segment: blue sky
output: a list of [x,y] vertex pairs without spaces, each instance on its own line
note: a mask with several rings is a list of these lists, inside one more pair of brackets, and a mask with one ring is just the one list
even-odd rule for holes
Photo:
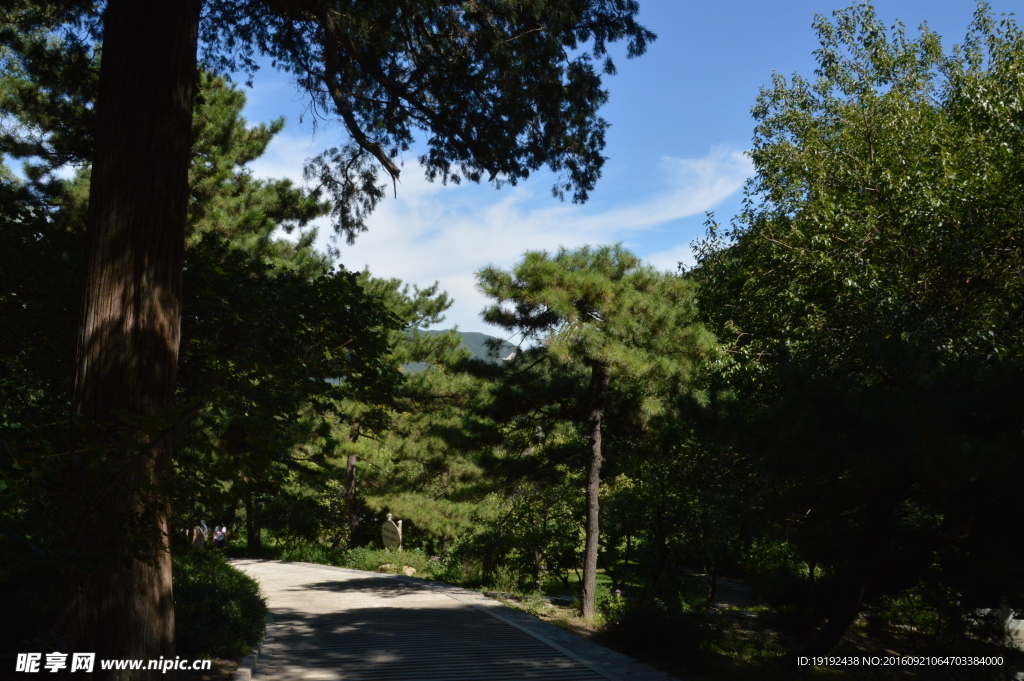
[[[467,185],[452,188],[426,182],[416,163],[416,150],[406,156],[396,199],[391,194],[368,221],[369,229],[351,247],[338,240],[342,263],[351,270],[368,266],[376,276],[394,277],[423,286],[438,281],[456,300],[442,329],[456,324],[464,331],[494,332],[478,318],[486,300],[474,290],[474,272],[489,264],[510,268],[528,250],[620,242],[660,268],[675,269],[677,261],[691,262],[690,244],[702,234],[706,210],[725,222],[738,208],[750,166],[744,155],[754,128],[749,112],[760,87],[769,83],[772,73],[813,75],[817,39],[810,25],[815,13],[828,14],[848,3],[825,0],[640,0],[642,23],[659,35],[645,56],[635,60],[617,59],[618,74],[605,80],[611,99],[602,114],[610,123],[603,176],[587,205],[579,206],[550,197],[551,176],[543,172],[514,188]],[[251,123],[286,116],[287,126],[252,168],[257,176],[301,178],[302,161],[344,138],[338,126],[300,123],[304,101],[285,76],[266,68],[257,74],[245,114]],[[971,0],[879,0],[874,7],[887,25],[899,18],[913,36],[922,20],[943,37],[945,47],[961,41],[977,5]],[[1014,11],[1020,3],[996,0],[990,4],[997,15]],[[322,226],[320,242],[326,248],[330,228]]]

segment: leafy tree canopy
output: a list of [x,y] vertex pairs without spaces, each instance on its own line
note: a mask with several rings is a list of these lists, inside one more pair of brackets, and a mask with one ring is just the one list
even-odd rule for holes
[[[545,252],[528,252],[511,272],[489,267],[478,272],[479,288],[497,303],[484,310],[483,319],[539,345],[513,359],[508,370],[511,385],[520,387],[524,379],[553,378],[539,395],[531,390],[524,399],[512,399],[513,405],[527,404],[526,414],[546,411],[554,402],[571,421],[588,421],[591,456],[588,466],[586,548],[583,570],[582,615],[594,617],[599,534],[599,500],[600,472],[603,460],[602,428],[612,383],[641,382],[639,410],[644,418],[660,409],[663,393],[655,383],[682,385],[692,375],[695,364],[714,348],[714,339],[697,320],[693,283],[681,277],[655,270],[618,245],[595,248],[561,249],[554,256]],[[580,378],[580,368],[590,373],[586,388],[573,390],[572,379]],[[554,386],[569,387],[569,395],[553,393]],[[537,368],[552,359],[554,366]],[[536,439],[543,440],[543,428]],[[524,420],[513,414],[513,420]]]
[[[306,178],[332,196],[335,227],[350,239],[365,228],[365,217],[387,192],[377,168],[394,181],[399,177],[402,152],[408,151],[418,132],[426,135],[427,151],[418,159],[430,179],[514,184],[545,166],[559,175],[552,193],[584,202],[600,176],[606,124],[596,113],[607,98],[600,76],[616,72],[607,45],[625,39],[628,58],[642,55],[656,35],[636,22],[637,0],[532,0],[528,2],[423,2],[341,3],[325,1],[206,2],[200,28],[201,62],[219,74],[256,72],[263,58],[292,75],[305,94],[315,120],[337,119],[350,140],[309,161]],[[62,154],[82,155],[82,143],[90,138],[89,118],[65,113],[81,113],[83,98],[67,96],[68,83],[78,91],[95,90],[97,80],[88,67],[101,30],[104,2],[57,0],[42,3],[19,0],[9,12],[2,37],[9,63],[43,78],[31,97],[19,96],[20,105],[52,123],[48,139],[21,139],[23,150],[56,159]]]
[[800,519],[792,535],[810,563],[822,561],[849,580],[843,607],[831,618],[822,644],[856,614],[856,593],[893,593],[929,578],[975,603],[990,603],[1019,580],[1006,567],[1021,561],[993,555],[997,508],[1015,496],[1006,481],[1020,475],[1022,334],[1021,243],[1024,209],[1021,120],[1024,104],[1024,34],[1010,18],[996,22],[982,4],[963,44],[945,53],[938,37],[923,26],[919,38],[909,38],[900,24],[888,31],[869,5],[858,5],[815,21],[821,42],[817,80],[777,77],[760,94],[753,112],[757,123],[752,153],[756,174],[748,186],[746,207],[726,229],[713,224],[693,275],[702,285],[704,313],[719,336],[730,339],[733,362],[723,377],[738,396],[734,413],[754,419],[735,423],[746,450],[761,452],[767,486],[778,483],[777,514]]
[[486,267],[478,274],[480,290],[497,302],[484,311],[484,320],[514,334],[520,334],[526,343],[542,342],[548,356],[564,364],[579,362],[604,365],[615,376],[689,376],[702,354],[713,346],[713,340],[702,325],[695,323],[697,312],[693,283],[682,277],[667,275],[648,265],[619,245],[594,248],[586,247],[573,251],[562,249],[556,254],[529,251],[511,272]]

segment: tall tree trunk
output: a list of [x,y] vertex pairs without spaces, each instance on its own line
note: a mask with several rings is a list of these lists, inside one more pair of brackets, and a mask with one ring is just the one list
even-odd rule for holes
[[245,498],[246,517],[247,547],[251,553],[257,553],[262,550],[260,525],[258,517],[258,503],[252,490],[248,488]]
[[[706,602],[708,606],[713,605],[717,594],[717,588],[718,584],[717,575],[717,571],[715,563],[702,560],[702,565],[705,571],[705,577],[707,582],[706,587]],[[710,568],[706,566],[710,564]]]
[[[162,473],[169,467],[170,443],[166,437],[154,438],[152,424],[168,414],[173,400],[180,331],[180,298],[195,79],[200,0],[109,0],[105,11],[93,164],[87,224],[87,268],[78,350],[73,408],[81,424],[73,439],[78,442],[103,443],[117,470],[101,513],[88,513],[78,535],[81,547],[106,559],[90,573],[68,613],[67,630],[70,650],[95,651],[100,658],[174,658],[174,623],[167,505],[158,492]],[[119,516],[140,519],[148,527],[149,549],[125,562],[121,561],[131,547],[122,526],[108,521]],[[134,672],[133,678],[169,678],[159,673]],[[128,671],[113,672],[106,678],[128,678]]]
[[362,520],[358,503],[357,490],[357,469],[358,455],[353,452],[348,454],[347,465],[347,479],[346,502],[350,535],[350,542],[353,547],[364,546]]
[[624,559],[624,572],[622,577],[622,581],[624,585],[628,583],[630,572],[631,544],[632,534],[626,534],[626,547]]
[[605,409],[610,378],[606,367],[600,363],[595,363],[592,368],[591,393],[591,411],[589,419],[591,427],[591,458],[588,471],[586,544],[583,571],[583,585],[581,593],[581,613],[583,618],[593,618],[596,614],[596,580],[599,534],[599,504],[600,470],[603,461],[601,447],[601,425]]
[[668,564],[667,541],[667,533],[664,526],[664,505],[663,501],[666,497],[664,491],[664,484],[662,478],[659,482],[661,490],[655,508],[654,528],[655,540],[656,554],[654,563],[652,567],[652,577],[656,583],[667,570]]
[[[350,451],[347,458],[347,477],[346,504],[351,546],[360,547],[364,545],[362,520],[358,503],[357,473],[358,454],[354,451]],[[349,438],[353,445],[357,444],[360,433],[360,424],[357,422],[352,425]]]

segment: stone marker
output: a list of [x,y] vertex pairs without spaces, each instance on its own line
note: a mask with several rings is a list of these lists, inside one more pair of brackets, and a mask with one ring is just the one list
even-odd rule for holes
[[401,520],[397,521],[397,525],[392,519],[392,514],[388,513],[386,521],[382,524],[382,537],[385,548],[391,550],[400,550],[402,537]]

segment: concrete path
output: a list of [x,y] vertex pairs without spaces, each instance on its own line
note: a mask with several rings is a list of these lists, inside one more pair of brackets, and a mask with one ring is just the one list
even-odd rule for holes
[[674,681],[670,676],[560,628],[486,598],[480,593],[431,581],[304,563],[239,559],[230,562],[259,581],[273,617],[253,681],[419,681],[517,681],[521,679],[563,681]]

